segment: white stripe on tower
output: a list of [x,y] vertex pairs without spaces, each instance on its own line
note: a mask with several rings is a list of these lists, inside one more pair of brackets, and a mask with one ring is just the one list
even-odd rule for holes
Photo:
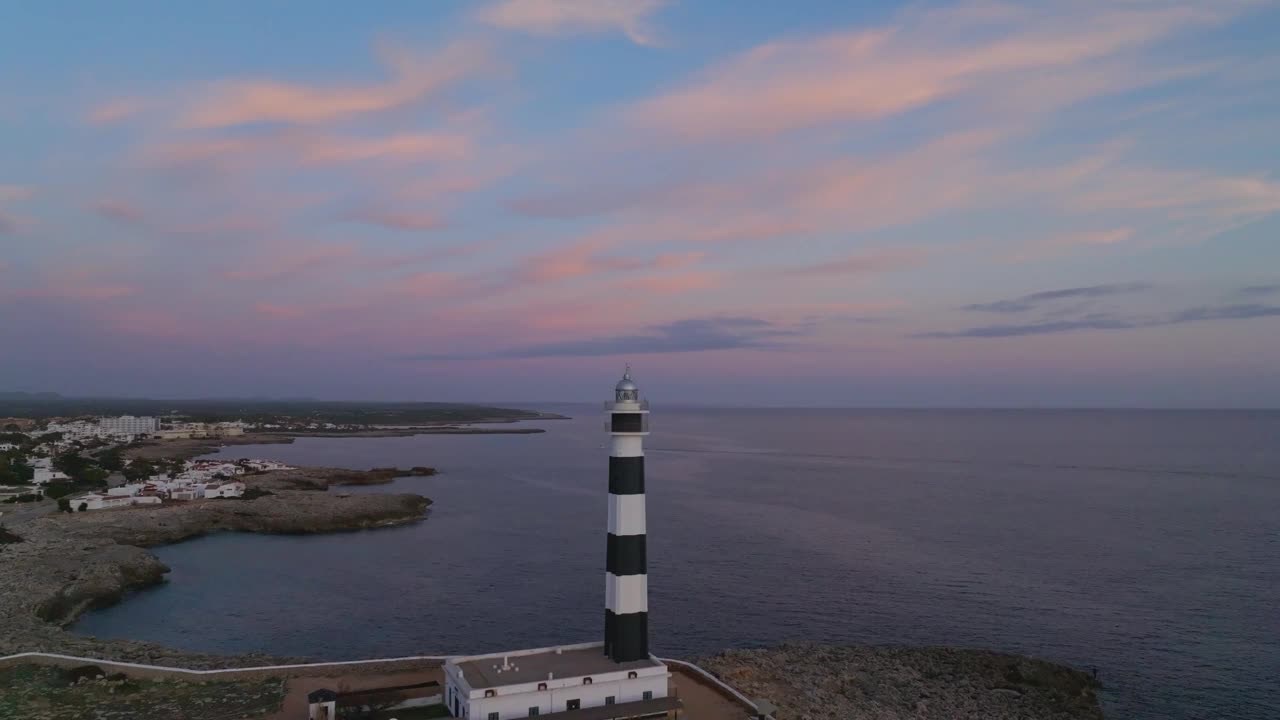
[[610,409],[611,451],[609,465],[609,490],[606,574],[606,615],[604,652],[613,659],[622,662],[648,658],[646,525],[645,516],[643,437],[647,435],[647,407],[640,402],[638,389],[630,377],[629,369],[615,389],[615,400]]
[[608,532],[616,536],[627,535],[645,535],[645,520],[646,504],[644,495],[619,495],[609,494],[609,513]]

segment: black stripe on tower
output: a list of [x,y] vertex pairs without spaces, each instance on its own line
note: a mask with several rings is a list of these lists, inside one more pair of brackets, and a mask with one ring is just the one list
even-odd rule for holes
[[634,457],[609,457],[609,493],[617,495],[644,494],[644,457],[639,455]]
[[612,414],[611,423],[611,432],[620,433],[638,433],[643,431],[643,422],[641,413],[618,413],[616,412]]
[[624,662],[647,659],[649,655],[648,640],[647,612],[617,614],[610,610],[606,610],[605,654],[616,662]]
[[646,574],[646,538],[644,534],[618,536],[611,533],[607,535],[607,571],[617,576]]

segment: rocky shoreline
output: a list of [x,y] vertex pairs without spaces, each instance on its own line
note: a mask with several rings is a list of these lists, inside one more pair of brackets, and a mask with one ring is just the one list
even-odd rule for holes
[[1103,720],[1096,692],[1100,686],[1090,674],[1043,660],[983,650],[940,647],[846,646],[799,644],[763,649],[731,650],[696,662],[752,699],[763,698],[778,706],[777,720],[806,720],[858,718],[862,720],[952,720],[956,718],[981,718],[985,720]]
[[221,531],[285,534],[327,533],[385,527],[418,521],[426,516],[431,500],[415,494],[349,494],[324,492],[333,485],[383,483],[412,472],[389,469],[364,472],[332,468],[305,468],[244,477],[248,487],[268,494],[250,499],[216,499],[70,514],[54,513],[7,524],[5,530],[21,540],[0,544],[0,655],[37,651],[96,657],[107,660],[178,665],[195,669],[249,666],[300,660],[256,655],[222,656],[183,652],[148,643],[115,640],[105,641],[70,633],[62,629],[88,609],[120,601],[128,592],[162,582],[169,569],[145,548],[174,543]]

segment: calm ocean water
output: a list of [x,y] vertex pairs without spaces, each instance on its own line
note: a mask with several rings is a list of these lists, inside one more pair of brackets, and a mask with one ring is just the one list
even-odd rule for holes
[[[792,640],[977,646],[1029,654],[1100,670],[1109,719],[1255,719],[1280,717],[1280,412],[725,410],[656,408],[647,456],[652,640],[655,653],[680,657]],[[542,422],[547,434],[299,440],[296,444],[229,448],[222,454],[351,467],[436,465],[443,474],[360,491],[413,491],[437,500],[429,521],[405,528],[313,537],[214,536],[158,550],[173,570],[170,583],[83,618],[74,629],[87,634],[144,639],[193,650],[290,654],[336,658],[489,651],[596,639],[602,630],[607,439],[596,407],[554,408],[577,419]]]

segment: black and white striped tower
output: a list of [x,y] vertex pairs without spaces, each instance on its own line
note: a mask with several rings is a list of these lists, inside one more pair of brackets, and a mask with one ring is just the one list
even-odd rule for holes
[[646,538],[643,438],[648,435],[648,403],[640,399],[638,388],[631,378],[629,365],[621,381],[616,385],[614,402],[605,405],[610,417],[607,425],[611,435],[606,576],[605,654],[618,663],[648,658]]

